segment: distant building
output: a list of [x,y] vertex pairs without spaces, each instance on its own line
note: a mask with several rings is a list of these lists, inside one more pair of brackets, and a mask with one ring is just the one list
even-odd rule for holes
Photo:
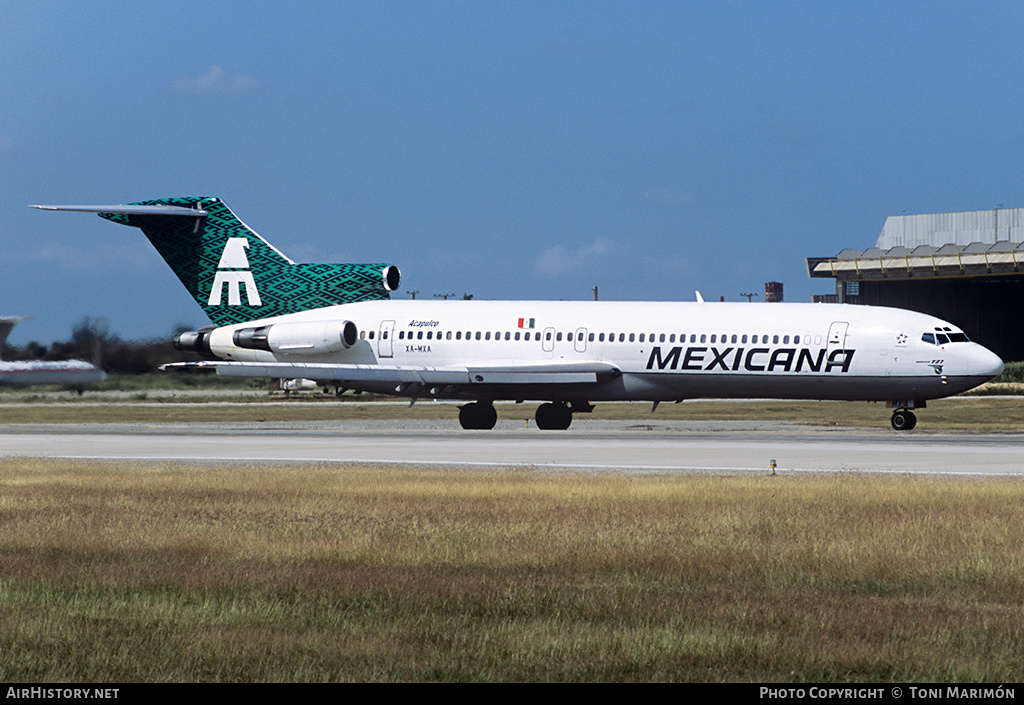
[[765,296],[764,301],[769,303],[774,302],[783,302],[783,283],[779,282],[767,282],[765,285]]
[[810,278],[835,278],[836,294],[813,298],[818,301],[894,306],[932,314],[961,326],[966,333],[1007,360],[1024,360],[1024,329],[1016,323],[1024,297],[1024,208],[999,208],[985,211],[895,216],[888,217],[874,247],[863,250],[845,249],[833,257],[807,257],[806,263]]

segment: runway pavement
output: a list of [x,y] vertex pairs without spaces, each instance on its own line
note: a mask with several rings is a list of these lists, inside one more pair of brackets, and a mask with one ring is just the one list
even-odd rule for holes
[[886,429],[834,429],[812,428],[777,422],[677,422],[580,421],[567,431],[541,431],[504,421],[493,431],[463,431],[453,422],[384,421],[372,422],[311,422],[248,424],[91,424],[0,426],[0,456],[152,461],[316,463],[393,463],[470,468],[524,466],[555,470],[611,471],[641,473],[766,473],[774,459],[778,472],[862,472],[1024,477],[1024,433],[942,433],[922,431],[899,433]]

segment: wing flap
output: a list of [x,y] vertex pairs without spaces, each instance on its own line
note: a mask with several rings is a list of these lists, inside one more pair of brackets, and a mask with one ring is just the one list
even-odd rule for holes
[[492,366],[435,368],[422,366],[353,365],[321,363],[269,363],[213,361],[175,363],[165,365],[160,369],[215,369],[219,375],[241,377],[298,378],[344,382],[392,382],[402,384],[441,385],[533,385],[556,384],[592,384],[599,381],[599,376],[614,375],[619,371],[608,363],[587,363],[517,366]]

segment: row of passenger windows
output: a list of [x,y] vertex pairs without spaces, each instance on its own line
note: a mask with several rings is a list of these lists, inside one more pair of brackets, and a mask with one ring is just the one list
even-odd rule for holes
[[[585,337],[590,342],[636,342],[687,343],[687,334],[663,333],[598,333],[570,332],[494,331],[464,331],[400,330],[397,335],[398,340],[472,340],[539,341],[543,339],[549,341],[582,341]],[[689,343],[780,344],[801,344],[801,335],[721,334],[689,334]],[[375,331],[360,331],[360,338],[374,340]],[[803,336],[804,344],[810,344],[811,336]],[[821,344],[821,336],[814,336],[815,344]],[[387,339],[388,331],[381,331],[381,338]]]

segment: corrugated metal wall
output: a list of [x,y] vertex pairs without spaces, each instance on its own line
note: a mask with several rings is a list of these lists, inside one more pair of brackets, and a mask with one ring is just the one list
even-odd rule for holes
[[880,249],[887,250],[898,245],[912,249],[921,245],[940,247],[945,244],[967,245],[973,242],[993,244],[999,241],[1024,242],[1024,208],[999,208],[990,210],[949,213],[891,216],[887,218],[876,245]]

